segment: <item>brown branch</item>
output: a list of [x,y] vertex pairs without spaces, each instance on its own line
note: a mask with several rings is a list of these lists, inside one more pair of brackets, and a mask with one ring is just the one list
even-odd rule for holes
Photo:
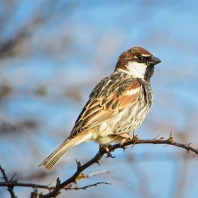
[[111,183],[103,182],[97,182],[97,183],[89,185],[82,187],[68,188],[63,188],[66,190],[83,190],[81,189],[85,190],[90,187],[94,187],[93,186],[97,187],[97,185],[102,184],[107,184],[111,185]]
[[[4,169],[1,167],[1,164],[0,166],[0,170],[1,170],[3,177],[3,178],[6,182],[3,183],[9,183],[11,181],[12,183],[13,181],[12,180],[14,179],[15,173],[12,177],[11,180],[9,181]],[[8,190],[11,196],[11,198],[16,198],[16,196],[13,190],[14,186],[6,185],[8,188]]]
[[[104,154],[107,154],[107,157],[112,157],[110,152],[108,153],[101,147],[95,157],[83,165],[82,166],[80,162],[76,161],[77,163],[77,169],[73,176],[61,183],[61,182],[58,177],[56,186],[32,184],[33,183],[19,183],[15,181],[11,180],[9,181],[3,169],[0,167],[1,171],[6,182],[0,182],[0,186],[8,186],[9,191],[15,193],[12,191],[14,186],[30,187],[35,188],[43,188],[52,191],[45,195],[40,194],[40,198],[47,198],[56,197],[61,189],[70,190],[78,190],[85,189],[89,187],[96,186],[99,184],[110,184],[103,182],[99,182],[95,184],[88,185],[88,186],[72,188],[71,185],[72,183],[76,183],[79,179],[90,177],[88,176],[93,176],[92,174],[88,175],[86,175],[82,174],[83,171],[95,163],[99,164],[100,159],[102,158]],[[170,136],[166,141],[162,137],[158,139],[157,140],[158,136],[156,138],[148,140],[139,140],[138,136],[136,136],[131,140],[127,142],[126,141],[123,145],[117,144],[114,145],[109,147],[109,151],[112,152],[116,149],[121,148],[125,149],[126,147],[127,146],[132,145],[132,149],[136,144],[165,144],[165,146],[170,145],[176,146],[187,150],[187,152],[191,151],[195,154],[194,156],[198,155],[198,149],[195,149],[191,144],[184,144],[176,142],[174,142],[174,138],[171,133]],[[13,198],[17,197],[13,194],[12,198]],[[68,186],[70,183],[70,187],[68,187]]]
[[[57,186],[52,186],[42,185],[30,183],[21,183],[10,181],[6,182],[0,182],[0,186],[7,186],[12,187],[12,188],[17,186],[18,187],[24,187],[39,188],[46,189],[50,191],[57,188],[55,187]],[[64,187],[61,189],[70,190],[81,190],[81,189],[85,190],[90,187],[96,186],[102,184],[107,184],[111,185],[110,183],[104,182],[97,182],[97,183],[89,185],[82,187]]]
[[[176,142],[174,142],[174,138],[171,133],[169,138],[166,140],[162,140],[165,138],[161,138],[157,139],[157,137],[153,139],[147,140],[139,140],[137,136],[134,137],[133,140],[126,142],[123,145],[117,144],[114,145],[109,147],[109,151],[111,152],[115,150],[116,149],[121,148],[125,149],[127,145],[133,145],[132,147],[137,144],[159,144],[172,145],[178,147],[183,148],[187,150],[187,152],[191,151],[195,154],[194,156],[198,155],[198,149],[193,148],[190,143],[188,145]],[[77,162],[77,169],[73,176],[70,177],[70,178],[63,182],[61,183],[59,182],[58,181],[55,189],[49,193],[45,195],[41,195],[39,196],[43,198],[47,198],[56,197],[59,193],[59,191],[69,184],[71,183],[75,183],[77,179],[81,173],[83,171],[87,168],[95,163],[99,164],[99,161],[103,156],[106,152],[103,148],[100,148],[99,152],[95,155],[95,157],[83,165],[82,166],[80,162]],[[110,156],[108,153],[107,156]]]

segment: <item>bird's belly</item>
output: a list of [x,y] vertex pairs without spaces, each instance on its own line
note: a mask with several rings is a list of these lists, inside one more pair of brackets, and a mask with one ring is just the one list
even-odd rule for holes
[[114,120],[114,130],[115,134],[127,133],[128,134],[132,133],[134,131],[141,125],[145,118],[150,108],[148,105],[143,105],[138,104],[131,106],[127,111],[120,115],[117,116],[120,117],[119,122],[118,120]]
[[112,118],[103,122],[99,127],[98,135],[95,141],[102,145],[109,145],[113,143],[120,142],[123,138],[118,134],[123,134],[125,133],[130,134],[140,126],[144,120],[148,112],[151,107],[151,104],[146,103],[141,97],[141,99],[139,98],[137,102],[132,103],[129,107],[120,112]]

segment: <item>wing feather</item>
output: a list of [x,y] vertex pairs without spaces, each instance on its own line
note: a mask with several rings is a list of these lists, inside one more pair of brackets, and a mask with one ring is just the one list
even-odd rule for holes
[[89,100],[76,121],[75,125],[71,133],[70,137],[74,137],[76,135],[96,126],[102,122],[110,118],[127,107],[136,99],[140,92],[141,86],[138,80],[133,78],[126,74],[120,74],[119,76],[111,75],[100,82],[93,91],[90,96]]

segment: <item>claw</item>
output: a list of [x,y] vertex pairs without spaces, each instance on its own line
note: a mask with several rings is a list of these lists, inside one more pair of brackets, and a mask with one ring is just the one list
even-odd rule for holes
[[111,156],[113,155],[109,152],[108,151],[106,158],[110,158],[108,157],[113,158],[115,158],[115,156]]
[[130,134],[123,133],[125,134],[119,134],[118,136],[122,137],[123,138],[120,143],[120,146],[123,146],[124,143],[133,139],[134,138],[129,135]]
[[112,145],[108,146],[110,147],[102,145],[100,148],[100,149],[104,149],[105,150],[107,154],[106,158],[110,158],[108,157],[112,158],[116,158],[115,157],[114,155],[113,157],[109,149],[111,146]]
[[126,146],[124,146],[120,144],[121,148],[125,151],[128,147],[128,145]]

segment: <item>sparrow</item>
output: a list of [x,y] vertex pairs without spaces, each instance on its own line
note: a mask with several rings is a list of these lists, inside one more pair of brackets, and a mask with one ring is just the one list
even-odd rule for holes
[[52,169],[53,167],[61,157],[65,153],[71,148],[80,144],[94,140],[108,152],[108,146],[114,143],[118,143],[122,144],[126,141],[133,138],[129,135],[132,133],[141,125],[152,105],[153,96],[150,80],[154,72],[154,66],[162,61],[155,57],[148,51],[140,47],[134,47],[124,52],[120,55],[114,71],[111,75],[101,80],[91,93],[88,101],[76,121],[72,131],[67,139],[50,155],[38,166],[43,166],[48,170]]

